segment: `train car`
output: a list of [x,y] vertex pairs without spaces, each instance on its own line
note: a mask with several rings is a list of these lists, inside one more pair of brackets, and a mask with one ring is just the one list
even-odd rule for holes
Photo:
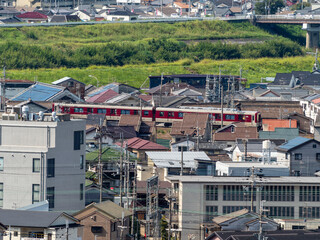
[[121,115],[140,115],[140,111],[142,111],[142,120],[147,121],[154,121],[154,107],[141,107],[143,108],[132,106],[120,106],[112,105],[92,104],[70,103],[54,103],[52,110],[58,113],[68,113],[76,117],[85,117],[90,114],[101,114],[105,115],[107,120],[119,120]]
[[[212,122],[213,125],[221,125],[221,108],[199,107],[192,107],[170,108],[165,108],[157,107],[155,113],[155,118],[157,122],[171,123],[174,121],[182,121],[185,113],[197,113],[204,114],[209,113],[209,118]],[[239,111],[234,109],[230,109],[226,108],[227,109],[223,109],[223,121],[225,125],[229,123],[236,122],[243,122],[249,126],[261,126],[261,120],[260,113],[256,111]]]
[[[197,113],[204,114],[209,113],[209,118],[212,122],[213,125],[221,126],[221,109],[217,108],[203,107],[183,107],[179,108],[147,107],[124,106],[108,105],[97,104],[63,103],[53,103],[53,111],[60,113],[67,113],[79,117],[85,117],[89,114],[104,114],[107,120],[119,120],[121,115],[140,115],[140,111],[142,111],[142,121],[155,121],[161,123],[171,123],[174,121],[182,121],[185,113]],[[249,126],[261,126],[261,117],[259,112],[255,111],[241,111],[225,108],[227,109],[223,109],[223,119],[224,125],[234,122],[243,122]]]

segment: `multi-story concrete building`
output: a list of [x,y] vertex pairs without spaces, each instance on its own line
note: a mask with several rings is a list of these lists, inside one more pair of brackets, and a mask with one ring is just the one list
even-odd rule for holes
[[253,192],[251,192],[252,178],[248,177],[224,177],[202,176],[171,176],[166,178],[171,182],[173,190],[172,197],[176,199],[176,203],[172,201],[174,215],[172,218],[172,227],[176,228],[175,232],[180,231],[181,235],[181,239],[202,239],[201,236],[204,236],[204,230],[201,226],[205,223],[212,223],[211,219],[215,216],[230,213],[244,208],[251,209],[251,193],[253,197],[252,203],[254,212],[259,209],[261,201],[265,201],[262,206],[270,211],[266,213],[269,217],[286,218],[320,218],[320,209],[319,205],[320,199],[320,182],[318,177],[280,177],[258,178],[254,179],[254,185]]
[[30,121],[4,120],[0,121],[0,208],[9,209],[14,209],[45,200],[49,200],[49,209],[53,211],[58,211],[73,212],[81,209],[85,207],[84,194],[85,172],[85,148],[84,139],[85,121],[81,120],[73,120],[71,121],[66,118],[59,121],[51,121],[51,117],[45,118],[45,121]]

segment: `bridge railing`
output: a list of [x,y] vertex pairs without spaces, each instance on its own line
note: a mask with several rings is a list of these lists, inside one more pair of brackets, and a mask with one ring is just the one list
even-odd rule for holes
[[288,14],[290,15],[256,15],[256,19],[259,20],[318,20],[320,19],[320,15],[294,15]]

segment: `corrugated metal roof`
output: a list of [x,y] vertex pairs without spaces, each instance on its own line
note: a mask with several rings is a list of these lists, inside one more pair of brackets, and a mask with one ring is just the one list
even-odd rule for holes
[[87,95],[91,97],[96,95],[109,89],[112,89],[116,87],[118,85],[113,84],[109,84],[101,88],[93,93]]
[[[162,168],[177,168],[181,167],[181,152],[145,152],[148,156],[154,163],[157,167]],[[196,159],[211,161],[211,160],[207,155],[205,152],[183,152],[183,163],[184,167],[189,168],[193,168],[194,170],[197,166],[197,162]]]
[[119,95],[119,94],[111,89],[109,89],[105,91],[95,95],[86,100],[87,102],[96,103],[103,103],[108,100],[118,95]]
[[110,99],[105,102],[107,103],[117,103],[127,99],[132,95],[127,93],[126,93],[122,93],[118,95],[114,97],[113,97]]
[[70,77],[66,77],[59,79],[51,83],[55,85],[62,83],[66,81],[71,80],[78,82],[84,85],[85,85],[85,84],[77,80]]
[[45,101],[63,90],[64,88],[59,87],[50,85],[48,84],[38,83],[36,84],[31,86],[27,89],[14,97],[11,99],[9,100],[16,101],[25,101],[29,99],[31,99],[33,101]]
[[312,139],[301,137],[297,137],[293,139],[288,141],[288,142],[278,147],[279,148],[287,150],[289,150],[298,146],[307,142],[311,140]]
[[55,221],[59,218],[63,217],[64,216],[72,220],[77,221],[73,217],[61,212],[54,212],[34,211],[18,210],[0,209],[0,222],[7,226],[12,225],[10,226],[19,227],[42,227],[46,228],[52,226]]

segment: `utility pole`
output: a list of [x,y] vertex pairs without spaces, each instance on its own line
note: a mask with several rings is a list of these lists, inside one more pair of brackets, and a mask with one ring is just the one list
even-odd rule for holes
[[180,161],[181,165],[180,176],[183,176],[183,146],[181,149],[181,163]]
[[253,202],[254,191],[255,179],[254,170],[255,172],[254,165],[251,169],[251,212],[255,212],[253,210],[254,200]]
[[[131,226],[132,224],[131,231],[131,235],[135,236],[135,231],[134,232],[135,222],[135,213],[136,197],[136,186],[137,170],[137,160],[135,160],[134,175],[133,185],[132,202],[132,213],[133,211],[132,217],[132,221]],[[135,237],[133,238],[136,239]]]
[[6,111],[5,107],[6,109],[5,98],[5,88],[6,72],[6,66],[5,61],[4,59],[3,72],[3,79],[1,79],[1,111],[2,109],[5,113],[6,112],[5,109]]
[[221,129],[223,126],[223,110],[224,98],[223,94],[224,96],[223,91],[223,84],[221,87]]
[[228,84],[228,89],[227,90],[228,94],[227,97],[228,95],[227,100],[228,98],[227,103],[227,108],[231,107],[230,106],[230,98],[231,100],[230,91],[230,87],[231,79],[230,76],[227,82]]
[[103,183],[102,178],[102,166],[101,162],[102,150],[102,129],[101,122],[100,124],[96,129],[96,134],[98,135],[99,141],[99,145],[98,162],[98,169],[99,193],[99,201],[101,204],[102,200],[102,187]]
[[187,133],[187,151],[189,151],[189,135]]
[[258,240],[264,240],[263,234],[263,230],[262,225],[264,222],[262,222],[263,212],[270,211],[268,210],[263,208],[263,203],[267,201],[263,200],[261,201],[260,202],[259,220],[259,229]]
[[117,226],[119,227],[121,231],[120,234],[120,240],[123,240],[123,230],[127,228],[128,227],[124,226],[124,212],[122,212],[121,226]]
[[123,180],[123,150],[122,152],[123,146],[123,134],[124,133],[120,132],[121,144],[120,162],[120,204],[121,208],[123,205],[122,200],[122,196]]
[[168,196],[169,204],[169,216],[168,231],[168,240],[171,240],[171,224],[172,220],[171,211],[172,205],[171,207],[172,203],[172,200],[171,189],[169,189],[169,198]]
[[199,149],[199,131],[198,122],[197,124],[197,149],[196,149],[198,153]]
[[162,92],[163,78],[163,73],[161,73],[161,79],[160,92],[160,101],[159,105],[161,108],[162,104]]
[[126,158],[127,164],[126,164],[127,166],[126,171],[127,169],[126,174],[126,194],[127,204],[127,208],[129,208],[129,197],[130,181],[130,166],[129,151],[127,149],[127,142],[126,144]]
[[231,90],[231,108],[234,108],[234,102],[235,88],[235,79],[233,75],[233,78]]

